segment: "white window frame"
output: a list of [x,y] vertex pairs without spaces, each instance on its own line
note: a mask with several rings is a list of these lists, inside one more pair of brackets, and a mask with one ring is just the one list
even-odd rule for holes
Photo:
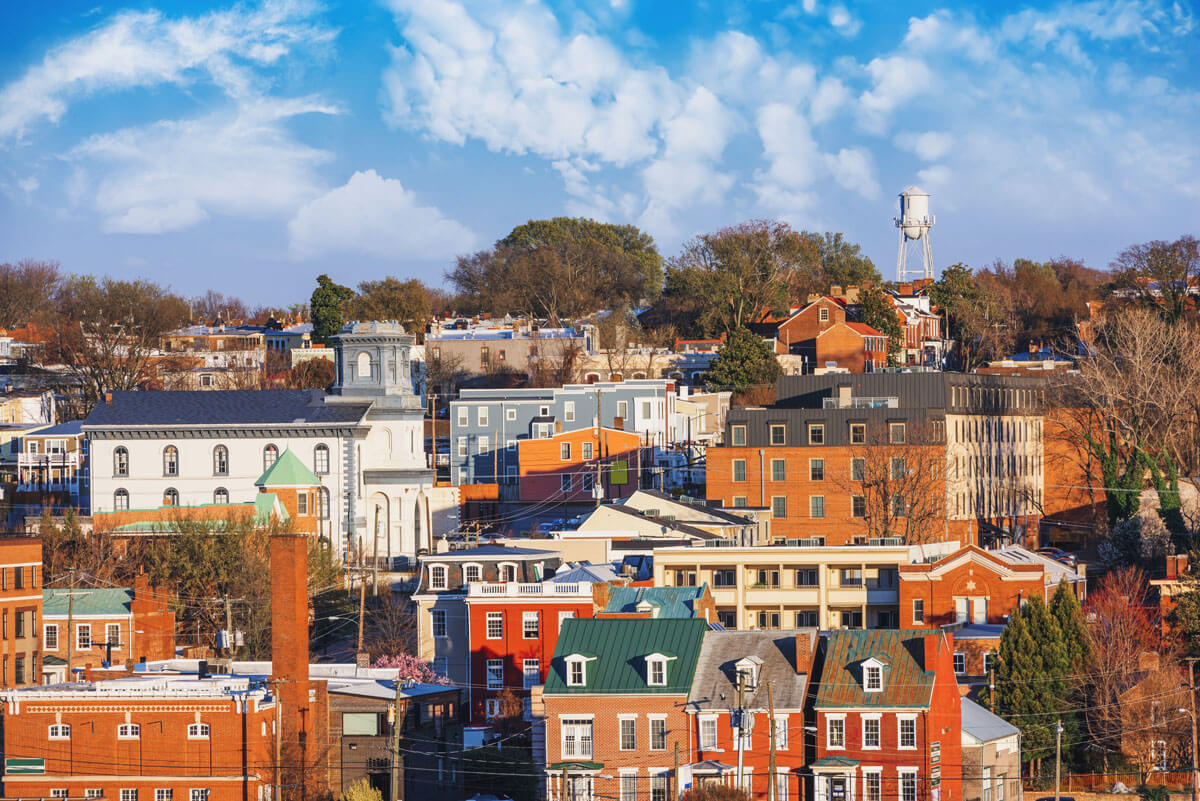
[[[901,767],[897,769],[898,780],[897,793],[896,795],[897,801],[918,801],[920,794],[918,777],[918,770],[914,767]],[[905,784],[906,780],[911,780],[911,786],[913,790],[912,799],[907,799],[905,795]]]
[[[652,751],[665,751],[667,747],[667,715],[663,714],[648,714],[648,749]],[[662,727],[657,736],[661,737],[661,745],[655,746],[656,731],[656,727]]]
[[208,723],[190,723],[187,729],[187,738],[190,740],[205,740],[210,739],[211,729]]
[[487,659],[485,667],[486,687],[489,690],[498,690],[503,689],[504,685],[503,667],[504,659]]
[[[448,588],[449,571],[447,565],[443,564],[433,564],[429,566],[429,577],[430,589],[437,590],[444,590]],[[440,582],[436,579],[437,575],[441,577]]]
[[469,408],[465,405],[460,405],[456,410],[457,427],[465,427],[469,426]]
[[776,750],[788,750],[788,727],[789,715],[786,713],[777,713],[774,717],[774,726],[775,746]]
[[70,724],[55,723],[48,726],[48,739],[53,740],[69,740],[71,737],[71,728]]
[[699,746],[700,750],[704,750],[713,751],[718,750],[718,717],[715,715],[702,715],[698,717],[699,731]]
[[[917,746],[917,714],[901,714],[897,716],[897,746],[898,750],[916,750]],[[912,722],[913,744],[908,746],[903,744],[903,736],[904,722]]]
[[586,441],[581,443],[581,460],[585,461],[593,459],[594,445],[591,441]]
[[118,740],[133,740],[140,739],[140,724],[134,723],[123,723],[118,726]]
[[489,425],[489,415],[488,406],[482,405],[477,408],[477,425],[480,427],[485,427]]
[[619,774],[620,785],[619,786],[619,796],[618,801],[637,801],[638,795],[638,777],[636,768],[621,768]]
[[[637,714],[618,714],[618,747],[620,751],[635,751],[637,748]],[[627,723],[631,728],[631,743],[627,748],[625,736]]]
[[121,788],[119,792],[119,797],[120,801],[138,801],[138,792],[137,788]]
[[564,401],[564,420],[568,422],[573,422],[575,419],[575,405],[574,401]]
[[[539,638],[541,633],[540,618],[540,613],[536,611],[524,611],[522,614],[522,638],[525,639],[535,640]],[[530,633],[530,624],[532,621],[532,636]]]
[[439,609],[435,609],[431,611],[431,632],[433,637],[437,639],[443,639],[448,636],[447,615],[446,610]]
[[953,651],[952,661],[955,675],[966,675],[966,653],[961,651]]
[[208,801],[210,794],[210,790],[207,788],[190,788],[189,797],[189,801]]
[[[565,715],[560,718],[560,754],[564,760],[579,759],[585,759],[590,760],[594,752],[594,721],[592,715],[578,714]],[[576,747],[567,749],[567,737],[569,729],[572,733],[579,732],[574,743]],[[584,727],[586,727],[586,735],[587,747],[586,752],[582,746],[585,738],[581,735]]]
[[[587,685],[587,659],[580,656],[569,656],[564,659],[566,670],[566,682],[567,686],[578,687]],[[578,669],[578,677],[575,675]]]
[[515,421],[517,417],[516,408],[507,408],[505,411],[506,421]]
[[[882,715],[879,713],[865,713],[861,715],[861,724],[862,748],[865,750],[880,750],[882,745]],[[867,745],[867,725],[868,721],[876,723],[876,743],[873,745]]]
[[[485,638],[489,640],[502,640],[504,636],[504,629],[503,612],[495,611],[486,613],[485,622]],[[498,627],[494,635],[493,622]]]
[[[882,801],[882,768],[870,767],[865,767],[862,769],[863,777],[863,801]],[[873,794],[870,784],[872,779],[874,779],[875,785]]]
[[[108,623],[105,627],[105,642],[114,649],[121,649],[121,628],[120,623]],[[114,628],[116,633],[115,644],[113,638]]]
[[[59,648],[59,628],[57,624],[45,624],[43,635],[43,648],[47,651],[57,651]],[[51,636],[51,632],[53,632],[53,645],[50,644]]]
[[560,442],[560,461],[570,461],[572,457],[572,443],[568,441]]
[[[826,714],[826,748],[829,750],[845,750],[846,746],[846,716],[844,713]],[[834,742],[835,721],[838,724],[837,729],[840,733],[840,744]]]
[[864,691],[869,693],[882,692],[882,675],[883,671],[882,666],[876,664],[864,665]]
[[173,797],[173,788],[155,788],[155,801],[172,801]]
[[[462,567],[464,584],[482,581],[483,575],[483,566],[479,563],[465,563]],[[474,578],[470,578],[468,571],[473,569],[476,573]]]
[[523,689],[528,690],[540,683],[541,679],[540,666],[540,659],[531,659],[525,658],[522,663]]
[[923,624],[925,621],[924,606],[924,599],[920,598],[914,598],[912,601],[912,619],[914,624]]
[[[90,623],[81,623],[76,625],[76,630],[75,634],[77,651],[90,650],[93,646],[94,642],[92,638],[92,628]],[[86,640],[87,644],[85,645],[82,635],[86,630]]]

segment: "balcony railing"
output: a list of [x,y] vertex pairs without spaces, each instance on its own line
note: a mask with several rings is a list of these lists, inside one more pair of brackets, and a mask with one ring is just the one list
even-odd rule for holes
[[472,582],[468,585],[468,595],[474,597],[513,597],[529,595],[544,596],[590,596],[592,592],[592,584],[588,582],[540,583],[494,582]]
[[81,454],[77,451],[55,453],[19,453],[18,458],[18,467],[78,467],[82,461]]
[[899,408],[899,397],[891,396],[856,396],[845,400],[837,397],[823,398],[823,409],[856,408]]

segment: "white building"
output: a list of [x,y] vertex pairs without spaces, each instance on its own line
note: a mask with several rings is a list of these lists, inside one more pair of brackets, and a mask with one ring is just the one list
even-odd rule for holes
[[365,551],[399,566],[410,562],[437,537],[457,526],[456,498],[452,489],[436,488],[424,449],[422,405],[413,393],[409,352],[414,339],[395,323],[351,323],[335,339],[337,378],[329,394],[319,390],[251,390],[111,393],[91,413],[82,428],[92,442],[92,512],[180,505],[252,501],[257,490],[253,483],[281,452],[290,448],[322,480],[321,534],[344,553],[360,541]]

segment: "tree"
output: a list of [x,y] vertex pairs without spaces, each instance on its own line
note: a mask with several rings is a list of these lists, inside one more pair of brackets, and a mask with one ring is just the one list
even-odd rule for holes
[[954,356],[959,369],[969,372],[984,363],[1007,355],[1013,339],[1011,299],[1005,290],[1004,282],[993,273],[984,271],[977,277],[968,266],[959,263],[943,269],[941,278],[929,288],[930,297],[937,308],[946,316],[947,336],[956,341]]
[[344,323],[346,304],[355,295],[351,289],[334,282],[327,275],[323,274],[317,277],[317,288],[313,291],[310,301],[310,313],[313,326],[313,342],[321,344],[329,344],[330,338],[338,333]]
[[1173,592],[1171,598],[1176,603],[1168,615],[1167,620],[1172,639],[1187,656],[1200,656],[1200,554],[1193,553],[1189,555],[1189,569],[1181,578],[1182,587],[1177,592]]
[[730,331],[712,363],[705,382],[711,387],[741,392],[755,385],[773,384],[780,374],[781,369],[770,346],[760,338],[744,328],[735,328]]
[[398,653],[391,656],[380,657],[373,664],[373,668],[398,669],[398,679],[402,682],[412,682],[429,684],[446,685],[452,684],[448,678],[435,672],[428,663],[408,653]]
[[8,263],[0,264],[0,328],[10,329],[32,322],[42,321],[52,315],[55,306],[54,301],[62,279],[58,262],[24,259],[14,264]]
[[244,302],[235,297],[225,295],[209,289],[204,296],[191,300],[192,320],[213,322],[220,320],[226,323],[245,320],[250,315]]
[[1079,676],[1091,665],[1092,650],[1081,605],[1069,582],[1064,577],[1056,589],[1049,608],[1060,628],[1067,657],[1070,675]]
[[465,357],[459,353],[452,353],[440,352],[425,361],[425,376],[426,392],[432,394],[439,394],[445,396],[452,395],[456,392],[458,385],[470,374],[465,366]]
[[[852,286],[879,285],[883,283],[882,277],[869,257],[863,254],[860,246],[845,239],[842,233],[826,232],[822,235],[806,232],[803,236],[815,245],[819,265],[820,287],[817,291],[823,293],[830,287],[835,285],[843,287]],[[797,296],[795,300],[803,300]]]
[[333,383],[336,379],[336,367],[331,360],[323,358],[311,358],[296,365],[288,371],[286,382],[288,388],[299,389],[324,389]]
[[1131,246],[1119,254],[1111,266],[1114,272],[1114,286],[1118,293],[1133,299],[1158,313],[1169,322],[1176,322],[1187,316],[1194,317],[1197,305],[1193,294],[1200,283],[1200,240],[1193,236],[1183,236],[1172,242],[1158,240]]
[[417,334],[423,333],[431,312],[431,293],[419,279],[401,281],[393,277],[388,277],[381,280],[360,283],[358,294],[349,301],[349,318],[360,320],[393,320],[402,324],[410,333]]
[[365,777],[353,783],[346,788],[341,795],[341,801],[383,801],[383,795],[379,790],[371,785],[369,780]]
[[858,321],[870,326],[887,337],[887,352],[889,365],[898,366],[901,362],[900,354],[904,344],[904,333],[901,327],[897,310],[878,286],[873,285],[864,288],[860,291],[857,309],[857,317]]

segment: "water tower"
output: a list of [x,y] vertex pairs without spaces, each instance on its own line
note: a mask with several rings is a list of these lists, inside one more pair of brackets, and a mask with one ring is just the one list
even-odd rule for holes
[[[915,278],[933,278],[933,265],[931,243],[931,229],[935,221],[934,216],[929,213],[929,194],[915,186],[909,186],[900,195],[900,216],[893,219],[900,236],[897,266],[897,280],[902,283]],[[921,269],[909,268],[907,262],[909,240],[919,244],[921,256]]]

